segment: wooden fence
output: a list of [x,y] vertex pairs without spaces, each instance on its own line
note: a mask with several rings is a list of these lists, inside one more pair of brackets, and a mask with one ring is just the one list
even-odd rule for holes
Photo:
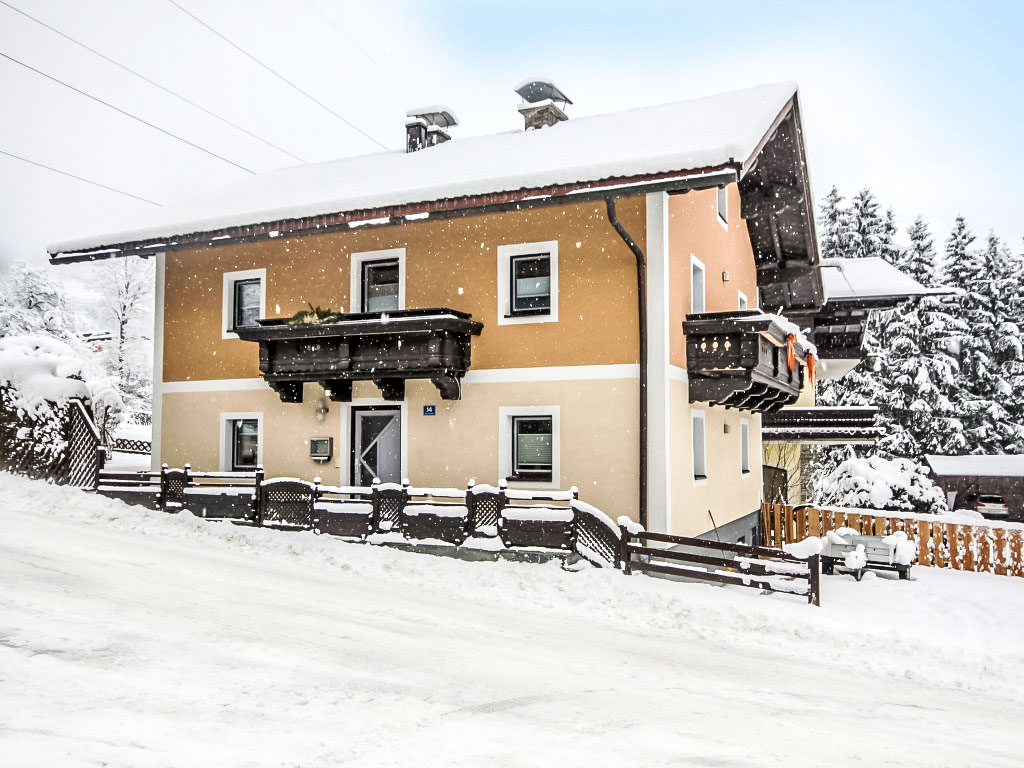
[[[624,573],[628,575],[634,570],[644,572],[730,585],[750,587],[770,592],[783,592],[805,596],[810,604],[820,605],[820,559],[818,554],[806,559],[800,559],[775,548],[718,542],[643,531],[632,532],[624,524],[621,528],[621,559]],[[650,542],[673,545],[678,550],[650,546]]]
[[902,531],[918,545],[918,564],[967,571],[1024,577],[1024,525],[981,520],[976,522],[958,521],[953,522],[930,514],[898,513],[849,509],[834,509],[764,503],[762,507],[762,530],[766,545],[777,547],[844,527],[856,530],[862,534],[883,536]]

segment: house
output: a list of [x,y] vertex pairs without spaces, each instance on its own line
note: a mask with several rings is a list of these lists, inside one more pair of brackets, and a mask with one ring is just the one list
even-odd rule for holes
[[706,98],[588,118],[566,119],[567,97],[549,81],[520,85],[525,131],[449,140],[456,116],[443,107],[413,111],[406,123],[406,152],[388,152],[271,172],[160,212],[128,229],[50,246],[53,264],[127,256],[155,258],[157,279],[154,394],[154,462],[233,471],[264,464],[268,472],[352,485],[409,477],[415,484],[463,486],[469,478],[516,487],[579,487],[583,497],[614,516],[625,514],[657,531],[738,539],[755,535],[761,494],[761,415],[796,401],[814,365],[815,345],[786,316],[811,317],[822,308],[823,297],[797,90],[791,82],[762,86]]
[[973,510],[980,496],[1001,496],[1007,507],[1009,520],[1024,521],[1024,455],[927,455],[925,459],[934,482],[945,491],[949,509],[965,508]]

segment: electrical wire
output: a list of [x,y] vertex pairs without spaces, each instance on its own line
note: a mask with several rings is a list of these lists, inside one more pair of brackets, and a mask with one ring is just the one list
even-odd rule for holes
[[383,149],[389,149],[385,145],[343,116],[277,72],[258,58],[244,49],[182,6],[174,0],[167,1],[212,33],[234,48],[286,84],[374,143]]
[[341,36],[366,58],[376,66],[405,92],[419,103],[423,103],[420,97],[399,80],[388,70],[350,36],[346,33],[329,17],[310,0],[305,0],[306,4],[326,21]]
[[162,133],[192,147],[250,174],[254,174],[255,172],[193,142],[145,120],[116,106],[29,65],[1,51],[0,56],[54,82],[58,83],[80,94]]
[[0,150],[0,154],[50,171],[80,181],[159,207],[160,203],[145,198],[101,183],[30,159],[2,150]]
[[78,46],[144,81],[149,84],[218,120],[227,125],[288,156],[301,163],[306,163],[307,161],[283,148],[261,137],[241,126],[217,114],[195,102],[152,80],[144,75],[92,48],[78,40],[3,0],[0,0],[0,4],[16,12]]

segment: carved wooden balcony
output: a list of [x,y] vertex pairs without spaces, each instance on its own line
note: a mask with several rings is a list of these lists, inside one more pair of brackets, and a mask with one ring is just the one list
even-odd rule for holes
[[[759,310],[742,310],[729,312],[688,315],[683,325],[687,343],[687,362],[690,402],[701,402],[759,412],[771,412],[796,401],[802,387],[807,355],[816,351],[798,330],[782,318],[764,313]],[[793,347],[793,366],[789,364],[789,344]]]
[[461,395],[461,380],[470,366],[471,337],[480,335],[484,324],[471,320],[471,315],[446,308],[341,315],[338,321],[292,325],[284,318],[260,320],[260,326],[236,329],[239,338],[259,343],[259,369],[266,381],[285,402],[301,402],[303,382],[320,382],[332,400],[351,401],[353,381],[373,380],[387,400],[404,400],[407,379],[430,379],[445,400],[458,400]]

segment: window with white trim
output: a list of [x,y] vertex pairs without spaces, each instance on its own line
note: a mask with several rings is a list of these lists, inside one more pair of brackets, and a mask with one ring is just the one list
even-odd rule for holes
[[558,241],[541,242],[499,246],[497,250],[498,325],[558,321]]
[[746,294],[742,291],[738,291],[738,310],[744,310],[748,309],[748,299]]
[[705,277],[706,271],[703,262],[695,256],[691,255],[691,292],[690,313],[695,314],[699,314],[705,312]]
[[220,413],[221,442],[220,469],[224,471],[253,471],[262,463],[263,447],[263,426],[261,413],[245,412],[247,413]]
[[749,474],[750,470],[750,432],[748,419],[741,419],[740,424],[740,433],[741,473],[745,474]]
[[238,338],[234,331],[238,328],[258,326],[258,320],[265,317],[266,295],[266,269],[256,269],[224,273],[223,277],[222,318],[222,338]]
[[728,224],[728,186],[719,186],[716,191],[717,214],[719,219],[722,224]]
[[559,481],[559,456],[560,450],[558,406],[499,407],[499,476],[510,482],[550,487],[555,487]]
[[693,462],[693,475],[695,481],[702,481],[707,479],[706,431],[706,420],[704,412],[693,410],[691,414],[692,448]]
[[364,312],[382,312],[405,309],[405,288],[406,254],[404,247],[374,251],[354,253],[351,255],[350,286],[350,311],[355,313]]

